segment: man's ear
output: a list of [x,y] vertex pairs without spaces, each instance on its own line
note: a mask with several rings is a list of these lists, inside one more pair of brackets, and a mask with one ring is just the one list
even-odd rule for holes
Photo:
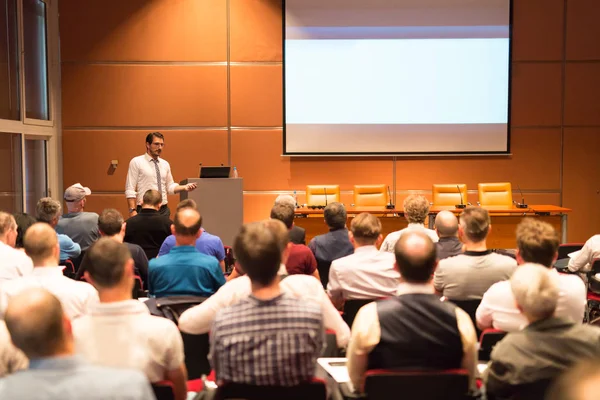
[[123,223],[121,227],[120,235],[123,237],[125,236],[126,228],[126,222],[123,222]]
[[516,260],[518,265],[520,265],[525,264],[525,260],[522,257],[520,250],[517,247],[515,254]]
[[172,235],[175,235],[175,228],[174,224],[171,224],[171,231]]
[[383,235],[381,234],[380,233],[377,239],[375,244],[378,249],[381,245],[383,241]]

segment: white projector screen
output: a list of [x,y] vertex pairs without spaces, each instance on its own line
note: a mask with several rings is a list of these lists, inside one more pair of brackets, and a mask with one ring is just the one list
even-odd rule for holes
[[284,81],[284,155],[444,154],[505,154],[509,152],[509,125],[511,0],[285,0]]

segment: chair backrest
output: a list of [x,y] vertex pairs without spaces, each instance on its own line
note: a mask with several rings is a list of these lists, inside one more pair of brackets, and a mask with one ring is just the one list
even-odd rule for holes
[[478,186],[479,203],[483,206],[512,206],[513,202],[511,182],[502,182],[500,183],[479,183]]
[[340,201],[340,189],[339,185],[308,185],[306,189],[306,204],[309,206],[325,206],[327,202],[327,204]]
[[491,353],[495,345],[506,336],[506,332],[494,329],[487,329],[482,332],[480,336],[479,355],[478,359],[481,361],[489,361]]
[[568,254],[569,254],[576,251],[581,250],[584,245],[584,243],[564,243],[566,244],[561,244],[559,245],[558,254],[558,258],[556,259],[564,259],[568,258]]
[[372,302],[377,299],[358,299],[356,300],[346,300],[343,307],[343,318],[349,327],[352,327],[353,322],[357,314],[361,307]]
[[227,273],[231,273],[233,269],[235,264],[235,260],[232,247],[228,246],[224,246],[225,257],[224,261],[226,270]]
[[432,189],[432,201],[434,206],[453,206],[461,204],[461,195],[462,197],[462,204],[467,204],[467,184],[433,184]]
[[144,297],[144,292],[143,283],[141,277],[135,274],[134,279],[134,286],[132,290],[132,297],[133,299],[137,299],[140,297]]
[[326,388],[324,380],[314,379],[311,381],[295,386],[288,387],[276,386],[259,386],[227,382],[219,386],[214,397],[215,400],[236,399],[258,400],[271,399],[300,400],[326,400]]
[[317,267],[319,274],[320,279],[324,289],[328,289],[327,288],[329,277],[329,273],[332,262],[333,261],[327,261],[316,257],[317,265]]
[[58,265],[66,267],[63,270],[63,275],[69,278],[74,279],[75,279],[76,271],[73,262],[69,259],[63,261]]
[[152,384],[152,387],[156,400],[175,400],[174,390],[172,382],[168,381],[157,382]]
[[354,185],[354,200],[353,202],[356,207],[377,207],[379,206],[384,207],[388,204],[389,200],[387,188],[387,185],[383,184],[376,185]]
[[467,300],[459,300],[447,299],[463,310],[468,314],[471,319],[476,330],[477,335],[481,335],[481,331],[477,328],[476,319],[476,311],[479,306],[481,299]]
[[600,258],[597,258],[593,260],[591,264],[590,274],[594,275],[598,273],[600,273]]
[[451,399],[455,400],[462,399],[466,399],[469,388],[469,378],[467,370],[458,370],[426,371],[384,370],[371,370],[366,372],[365,391],[369,400],[387,400],[391,398],[396,398],[395,393],[398,398],[409,399],[428,400]]

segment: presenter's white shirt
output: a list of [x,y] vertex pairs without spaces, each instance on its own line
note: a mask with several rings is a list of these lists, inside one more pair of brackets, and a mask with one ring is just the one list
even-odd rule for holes
[[403,233],[407,232],[416,231],[422,232],[426,234],[430,237],[433,242],[438,242],[439,239],[437,233],[433,230],[425,228],[424,224],[409,223],[407,227],[401,230],[390,233],[387,235],[380,249],[382,251],[393,253],[396,242],[399,240]]
[[[510,286],[510,281],[501,281],[491,286],[485,294],[476,312],[476,318],[478,326],[483,329],[492,328],[508,332],[519,331],[529,323],[516,306],[516,302]],[[555,316],[565,318],[577,323],[582,323],[586,304],[586,287],[582,280],[576,275],[559,274],[554,268],[549,271],[558,277],[559,295]]]
[[0,287],[3,282],[30,274],[33,270],[33,264],[31,259],[22,251],[13,248],[2,242],[0,242]]
[[[136,198],[136,204],[141,205],[143,196],[147,190],[158,190],[158,182],[155,164],[152,157],[147,154],[135,157],[130,162],[127,177],[125,194],[127,198]],[[162,205],[167,204],[168,201],[167,194],[175,194],[174,190],[177,186],[173,179],[171,171],[170,164],[165,160],[159,157],[158,164],[160,173],[161,183]]]
[[65,312],[70,319],[73,320],[87,313],[90,307],[98,302],[98,294],[95,288],[88,283],[71,279],[64,276],[62,271],[64,267],[56,266],[58,267],[35,267],[29,275],[8,281],[4,282],[0,290],[0,309],[3,316],[11,297],[12,298],[24,289],[38,287],[46,289],[57,297],[60,301]]

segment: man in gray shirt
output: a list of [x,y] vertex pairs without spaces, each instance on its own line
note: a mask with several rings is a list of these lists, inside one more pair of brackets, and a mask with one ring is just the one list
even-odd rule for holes
[[15,345],[24,352],[30,361],[28,370],[19,371],[0,380],[0,399],[70,400],[74,399],[99,400],[109,399],[118,400],[141,400],[154,399],[153,391],[148,381],[140,371],[91,366],[75,355],[75,349],[70,320],[64,314],[59,300],[47,291],[39,288],[32,288],[23,291],[11,300],[5,315],[6,324]]
[[489,287],[497,282],[509,279],[517,266],[516,260],[510,257],[498,254],[487,249],[486,239],[492,228],[488,211],[479,207],[469,207],[464,210],[460,217],[459,230],[459,237],[463,241],[465,250],[463,254],[441,260],[434,275],[434,286],[437,291],[450,300],[474,300],[481,299]]
[[88,187],[83,187],[79,182],[65,189],[64,197],[67,207],[67,214],[63,215],[56,226],[56,232],[67,235],[76,243],[80,245],[82,251],[84,251],[100,237],[98,229],[98,214],[90,212],[83,211],[86,203],[86,196],[91,195],[91,191]]

